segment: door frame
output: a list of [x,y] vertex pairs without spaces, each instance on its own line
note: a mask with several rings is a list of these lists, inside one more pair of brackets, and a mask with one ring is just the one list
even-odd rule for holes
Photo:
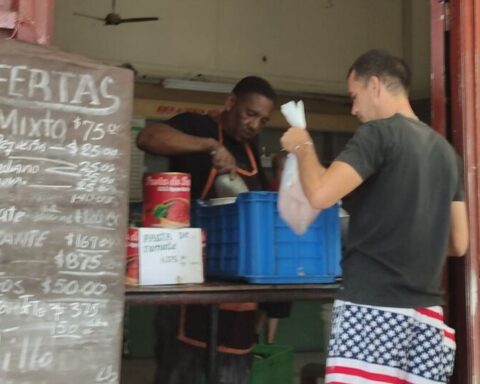
[[448,266],[448,298],[450,321],[457,331],[457,351],[454,375],[451,382],[457,384],[476,384],[480,377],[480,343],[478,286],[479,280],[480,228],[478,219],[480,215],[480,111],[480,0],[430,0],[431,10],[432,113],[432,126],[448,138],[463,158],[464,165],[466,201],[468,206],[470,239],[469,250],[464,258],[450,258]]

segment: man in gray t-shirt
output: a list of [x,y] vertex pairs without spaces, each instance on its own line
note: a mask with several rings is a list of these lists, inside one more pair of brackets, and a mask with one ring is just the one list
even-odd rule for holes
[[[307,130],[291,128],[281,137],[282,147],[297,156],[302,189],[313,208],[325,209],[341,199],[345,199],[343,207],[350,213],[350,225],[342,264],[343,278],[334,307],[326,382],[369,380],[371,375],[382,375],[411,382],[427,380],[432,383],[445,383],[451,371],[454,351],[453,332],[443,322],[441,282],[441,272],[447,255],[462,256],[466,251],[468,244],[467,210],[464,200],[461,162],[450,144],[441,136],[417,118],[408,100],[410,73],[404,61],[382,51],[372,50],[359,57],[348,71],[348,87],[352,102],[352,113],[363,123],[344,149],[328,169],[320,165]],[[426,355],[434,364],[422,360]]]

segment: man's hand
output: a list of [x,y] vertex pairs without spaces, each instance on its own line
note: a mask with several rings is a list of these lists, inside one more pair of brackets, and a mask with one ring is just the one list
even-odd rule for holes
[[290,153],[294,153],[298,150],[305,145],[313,145],[312,139],[310,135],[306,129],[292,127],[287,130],[283,135],[281,139],[282,148]]
[[230,173],[235,173],[236,169],[236,162],[234,156],[222,145],[220,145],[211,151],[212,157],[212,164],[219,174]]

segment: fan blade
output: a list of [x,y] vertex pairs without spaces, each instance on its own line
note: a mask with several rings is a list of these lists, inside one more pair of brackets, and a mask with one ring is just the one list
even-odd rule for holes
[[101,21],[105,21],[105,19],[99,17],[86,14],[75,12],[72,14],[75,15],[84,17],[92,19]]
[[120,23],[135,22],[154,21],[159,20],[159,18],[157,17],[142,17],[138,18],[130,18],[122,19],[120,22]]

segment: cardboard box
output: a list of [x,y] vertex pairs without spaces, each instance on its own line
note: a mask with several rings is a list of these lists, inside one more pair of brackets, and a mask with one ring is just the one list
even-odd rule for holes
[[200,228],[187,228],[177,229],[155,228],[147,228],[143,227],[138,229],[139,280],[139,285],[157,285],[191,283],[202,283],[204,279],[202,253],[202,236]]

